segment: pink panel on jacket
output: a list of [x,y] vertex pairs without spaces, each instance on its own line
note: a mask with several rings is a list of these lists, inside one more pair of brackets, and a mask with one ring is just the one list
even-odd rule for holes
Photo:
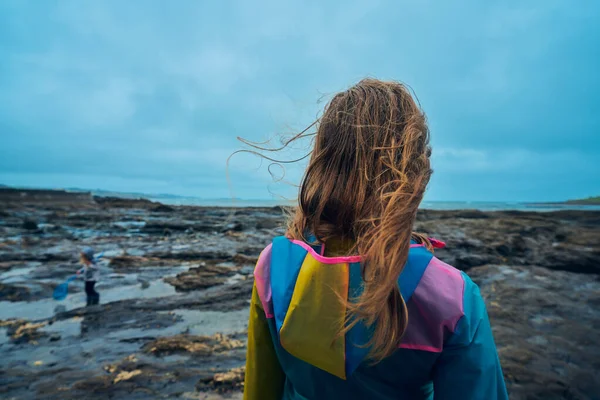
[[464,280],[460,271],[434,257],[427,267],[420,282],[407,305],[409,316],[409,324],[400,348],[413,349],[434,352],[442,352],[444,341],[448,334],[453,333],[460,318],[464,315],[463,308]]
[[260,299],[267,318],[273,318],[272,294],[270,280],[271,256],[272,244],[269,244],[261,253],[254,271],[255,283],[258,295]]

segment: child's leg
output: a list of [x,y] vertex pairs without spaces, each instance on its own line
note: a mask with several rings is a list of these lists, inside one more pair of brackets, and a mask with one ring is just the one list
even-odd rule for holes
[[95,305],[99,304],[99,300],[100,296],[98,292],[95,289],[95,281],[92,281],[91,290],[92,288],[93,294],[92,304]]
[[86,281],[85,284],[85,290],[87,297],[87,304],[88,306],[93,304],[94,294],[95,293],[94,286],[95,282],[93,281]]

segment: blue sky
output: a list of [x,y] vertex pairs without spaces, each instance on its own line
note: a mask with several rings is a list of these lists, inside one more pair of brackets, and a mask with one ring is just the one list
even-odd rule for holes
[[[23,186],[102,188],[110,190],[179,194],[211,198],[231,196],[225,171],[226,158],[240,146],[235,137],[264,140],[296,131],[314,120],[330,95],[367,76],[400,80],[412,86],[429,118],[433,138],[435,171],[426,200],[554,200],[600,195],[600,3],[594,0],[570,1],[367,1],[294,2],[270,1],[21,1],[3,0],[0,6],[0,183]],[[291,197],[295,189],[287,184],[273,183],[264,162],[242,154],[234,158],[229,169],[234,196],[248,198]],[[298,182],[303,165],[289,166],[285,180]]]

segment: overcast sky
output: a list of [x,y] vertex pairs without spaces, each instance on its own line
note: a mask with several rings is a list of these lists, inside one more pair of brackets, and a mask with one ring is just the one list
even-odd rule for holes
[[[0,183],[23,186],[69,187],[186,195],[214,198],[230,196],[225,169],[227,156],[241,147],[235,136],[261,141],[282,133],[289,134],[312,122],[330,96],[367,76],[405,81],[414,89],[429,119],[433,139],[435,172],[427,196],[427,200],[559,200],[600,194],[600,2],[595,0],[483,1],[297,1],[293,2],[273,1],[44,1],[2,0],[0,4]],[[245,198],[269,198],[274,195],[290,196],[295,189],[287,184],[273,184],[265,164],[245,155],[234,158],[230,168],[234,196]],[[301,165],[288,168],[286,179],[296,183],[301,175]]]

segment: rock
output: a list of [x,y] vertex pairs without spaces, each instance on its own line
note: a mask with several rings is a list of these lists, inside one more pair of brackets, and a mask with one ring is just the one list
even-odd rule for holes
[[261,251],[260,249],[257,254],[255,251],[258,249],[256,249],[255,249],[249,251],[252,251],[252,255],[242,254],[235,254],[232,260],[236,263],[239,264],[245,264],[253,266],[257,263],[258,259],[257,255],[259,255]]
[[455,259],[452,263],[453,266],[462,270],[466,271],[474,267],[485,265],[491,263],[495,261],[501,261],[499,260],[495,260],[491,257],[485,255],[475,254],[464,254],[455,258]]
[[24,301],[28,301],[32,299],[32,296],[29,288],[25,287],[8,284],[0,283],[0,301],[8,301],[15,302]]
[[160,205],[155,206],[150,209],[153,212],[162,213],[166,212],[170,213],[175,211],[176,210],[172,207],[167,205],[162,204],[158,204]]
[[50,336],[49,339],[51,342],[55,342],[60,340],[61,338],[62,337],[58,334],[54,334]]
[[9,319],[7,320],[0,320],[0,328],[5,327],[9,328],[15,327],[15,328],[26,323],[27,323],[27,321],[20,319]]
[[[48,311],[43,307],[31,312],[24,306],[22,315],[41,319],[33,321],[14,320],[0,321],[11,342],[0,346],[2,360],[1,397],[25,399],[44,398],[74,399],[91,398],[184,398],[184,393],[194,398],[238,396],[243,376],[232,371],[244,364],[244,333],[226,336],[240,342],[230,349],[212,337],[197,339],[184,329],[216,329],[195,323],[196,312],[232,312],[244,319],[253,287],[252,272],[258,256],[275,234],[282,234],[285,220],[281,209],[176,206],[171,212],[153,202],[122,199],[99,199],[95,202],[46,201],[30,206],[17,201],[0,207],[3,214],[0,228],[0,268],[5,286],[0,286],[0,295],[16,292],[16,300],[51,299],[53,288],[76,269],[77,251],[86,244],[103,251],[115,274],[103,274],[100,293],[111,302],[95,307],[79,307],[69,310],[57,308],[55,315],[37,316]],[[492,324],[512,399],[596,399],[599,392],[600,294],[600,212],[570,211],[545,213],[420,210],[415,229],[445,241],[448,248],[435,251],[439,259],[466,270],[480,286]],[[164,275],[168,274],[178,293],[159,293]],[[36,229],[23,230],[24,220],[39,222]],[[35,324],[57,322],[49,332]],[[11,314],[22,305],[3,303]],[[216,395],[223,388],[233,388],[234,393]],[[51,362],[34,354],[52,354]],[[196,266],[185,275],[179,267]],[[168,334],[188,336],[169,341]],[[73,292],[82,291],[82,283],[73,285]],[[43,367],[34,367],[33,361],[43,359]],[[144,293],[138,289],[147,283],[152,286]],[[147,353],[149,342],[159,346]],[[130,274],[139,270],[142,281]],[[18,339],[9,338],[21,327]],[[228,327],[229,318],[222,317],[223,325]],[[152,268],[166,265],[166,271]],[[79,292],[76,301],[85,297]]]
[[46,223],[40,223],[39,225],[38,223],[38,227],[42,232],[46,233],[49,233],[55,231],[59,229],[60,228],[55,225]]
[[208,391],[206,390],[216,391],[220,393],[242,390],[245,376],[245,367],[243,367],[235,368],[225,372],[221,372],[206,376],[201,378],[196,385],[196,390],[199,391]]
[[22,320],[18,320],[18,322],[9,326],[8,333],[11,337],[11,342],[18,344],[24,343],[33,342],[47,335],[45,332],[39,331],[39,328],[46,326],[48,322],[32,323]]
[[182,249],[184,250],[166,251],[158,251],[147,254],[149,257],[153,257],[159,259],[164,259],[184,261],[197,260],[203,260],[217,262],[232,261],[232,254],[220,251],[214,251],[210,250],[206,251],[200,251],[189,249]]
[[222,232],[229,232],[227,231],[239,232],[243,231],[245,229],[244,225],[238,222],[234,223],[231,223],[226,225],[222,230]]
[[240,274],[245,275],[250,275],[254,273],[254,267],[252,266],[245,266],[240,269]]
[[215,265],[207,265],[194,268],[191,268],[187,271],[181,273],[174,277],[168,277],[164,279],[164,281],[174,286],[177,291],[187,291],[203,289],[225,283],[228,277],[233,276],[237,270],[231,267]]
[[31,220],[24,220],[22,226],[23,229],[27,230],[34,231],[38,230],[38,226],[37,223]]
[[117,384],[118,382],[123,381],[129,380],[134,377],[141,374],[142,372],[141,370],[137,369],[136,370],[130,371],[121,371],[121,372],[117,374],[113,381],[113,384]]
[[244,343],[221,334],[216,334],[212,336],[201,336],[187,335],[183,334],[169,337],[160,338],[143,346],[143,351],[157,356],[161,356],[178,353],[190,353],[199,356],[206,356],[231,350],[244,347]]
[[144,257],[136,256],[124,255],[120,255],[122,256],[117,256],[110,259],[109,265],[114,268],[124,268],[137,267],[141,265],[146,263],[148,259]]
[[219,230],[218,226],[210,224],[193,223],[177,221],[147,221],[145,225],[141,230],[143,233],[152,234],[164,234],[164,232],[184,232],[187,230],[191,230],[195,232],[215,232]]
[[62,305],[57,305],[54,309],[54,313],[56,314],[66,312],[67,309],[66,306]]
[[600,301],[600,281],[583,275],[537,267],[488,265],[471,269],[468,274],[479,286],[486,302],[503,369],[508,385],[511,399],[555,399],[570,398],[593,399],[596,393],[600,393],[600,333],[600,312],[598,308]]
[[149,200],[140,198],[136,199],[123,198],[117,197],[112,197],[94,196],[93,199],[95,203],[105,208],[133,208],[148,209],[153,207],[159,204]]
[[284,225],[284,221],[280,218],[271,218],[267,219],[262,219],[257,222],[256,223],[255,228],[258,229],[273,229]]

